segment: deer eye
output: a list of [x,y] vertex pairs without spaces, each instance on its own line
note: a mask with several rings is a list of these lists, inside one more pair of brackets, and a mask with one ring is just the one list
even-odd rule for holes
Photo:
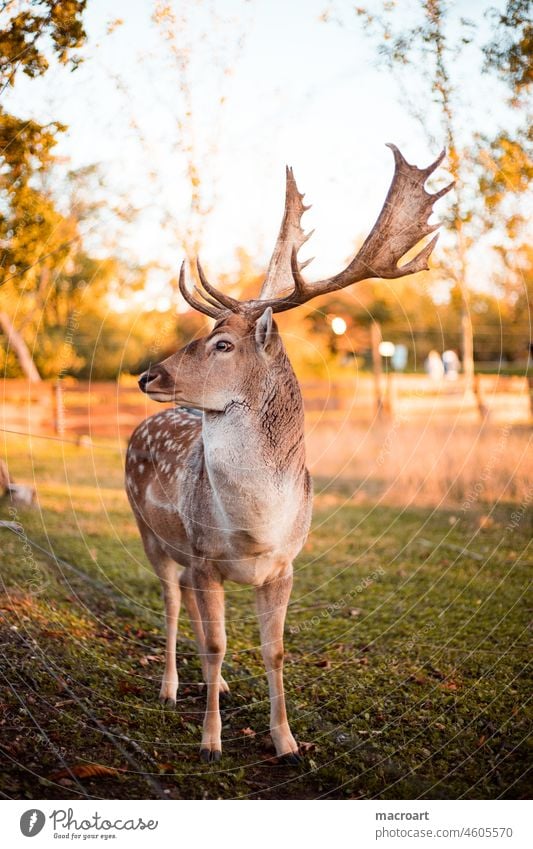
[[215,348],[215,349],[219,351],[228,352],[232,350],[234,346],[229,341],[221,340],[216,343]]

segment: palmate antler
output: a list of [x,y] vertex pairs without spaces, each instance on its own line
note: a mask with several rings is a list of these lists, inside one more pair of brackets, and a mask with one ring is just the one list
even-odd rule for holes
[[[290,288],[293,284],[292,268],[293,264],[292,256],[293,252],[297,255],[300,248],[315,232],[304,233],[301,224],[302,215],[311,207],[303,203],[303,195],[298,190],[292,169],[286,166],[286,193],[284,213],[276,243],[260,293],[260,300],[275,299],[280,292]],[[309,259],[298,265],[300,271],[313,260]]]
[[[180,291],[191,306],[212,317],[217,317],[224,311],[241,312],[252,316],[261,314],[269,305],[274,312],[282,312],[298,306],[318,296],[337,291],[362,280],[370,278],[394,279],[428,269],[428,260],[435,246],[438,236],[429,241],[415,257],[402,265],[397,265],[402,257],[426,236],[438,228],[440,224],[427,224],[435,203],[453,187],[453,183],[433,194],[426,191],[425,182],[444,159],[445,150],[431,165],[424,169],[408,164],[396,146],[389,144],[395,159],[395,171],[384,205],[372,230],[355,257],[345,269],[335,276],[313,283],[307,283],[302,277],[300,265],[297,258],[298,249],[307,238],[302,231],[300,221],[305,209],[291,170],[287,168],[287,186],[285,212],[277,242],[260,296],[257,300],[239,301],[221,293],[208,283],[198,262],[199,275],[205,293],[197,290],[204,302],[197,301],[186,289],[183,266],[180,275]],[[288,295],[275,297],[271,296],[287,288],[291,281],[288,277],[288,262],[289,258],[293,289]]]

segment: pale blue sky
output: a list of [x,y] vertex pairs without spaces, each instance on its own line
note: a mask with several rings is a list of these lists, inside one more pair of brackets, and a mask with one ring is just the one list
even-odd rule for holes
[[[304,219],[307,228],[317,231],[301,255],[316,255],[308,276],[336,272],[351,251],[355,240],[370,229],[384,199],[392,171],[392,158],[384,142],[395,141],[409,160],[425,166],[438,152],[400,101],[397,86],[389,74],[376,70],[373,44],[363,37],[349,1],[333,3],[345,25],[323,22],[320,15],[331,5],[329,0],[213,0],[209,2],[173,3],[174,10],[193,9],[182,42],[193,47],[191,72],[195,141],[200,151],[201,177],[207,193],[213,192],[214,208],[209,217],[202,248],[204,262],[216,279],[216,270],[229,271],[235,267],[235,248],[242,246],[261,262],[267,263],[282,213],[285,162],[293,165],[300,188],[314,206]],[[14,112],[44,121],[58,119],[70,126],[57,151],[75,167],[99,161],[108,185],[124,192],[143,212],[122,240],[133,261],[158,261],[177,269],[183,253],[176,233],[161,226],[163,215],[185,227],[188,222],[188,203],[183,178],[184,158],[176,147],[176,119],[183,107],[176,78],[151,16],[155,5],[149,0],[90,0],[86,17],[88,43],[83,52],[86,60],[75,73],[54,65],[44,79],[27,81],[20,74],[15,91],[6,95]],[[471,54],[458,69],[466,123],[490,131],[502,118],[502,92],[496,82],[480,76]],[[481,20],[485,9],[497,3],[475,2],[456,3],[457,13]],[[152,283],[151,295],[165,295],[163,276]],[[229,60],[232,76],[222,77],[216,63]],[[125,22],[107,35],[108,23],[119,18]],[[221,90],[226,100],[223,107],[218,106]],[[419,83],[412,77],[413,91]]]

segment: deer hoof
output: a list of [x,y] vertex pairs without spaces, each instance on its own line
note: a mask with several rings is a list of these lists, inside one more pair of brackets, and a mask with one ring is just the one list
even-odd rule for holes
[[176,706],[176,700],[175,698],[160,696],[159,701],[162,706],[167,709],[174,709]]
[[200,749],[200,758],[202,762],[207,763],[211,763],[220,761],[222,753],[220,750]]
[[293,752],[278,756],[278,762],[282,765],[297,766],[303,762],[301,755],[297,752],[291,753]]

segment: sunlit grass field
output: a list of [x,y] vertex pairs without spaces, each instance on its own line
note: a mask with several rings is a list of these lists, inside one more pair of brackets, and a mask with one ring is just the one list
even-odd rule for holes
[[103,443],[85,447],[11,437],[5,447],[13,477],[37,486],[38,507],[13,511],[4,499],[0,518],[17,523],[22,536],[0,528],[2,661],[0,790],[6,797],[27,798],[337,798],[514,798],[528,796],[528,687],[527,592],[531,574],[531,511],[525,502],[505,500],[495,507],[483,503],[483,492],[467,509],[387,506],[369,498],[358,503],[350,479],[317,478],[313,530],[296,564],[295,585],[286,628],[286,684],[292,728],[305,756],[300,768],[277,765],[268,735],[268,700],[251,589],[227,585],[228,649],[224,674],[233,692],[223,709],[223,761],[215,766],[201,765],[198,756],[204,701],[200,670],[185,612],[180,623],[179,654],[180,693],[176,711],[162,710],[157,701],[164,645],[159,584],[147,562],[122,487],[121,451]]

